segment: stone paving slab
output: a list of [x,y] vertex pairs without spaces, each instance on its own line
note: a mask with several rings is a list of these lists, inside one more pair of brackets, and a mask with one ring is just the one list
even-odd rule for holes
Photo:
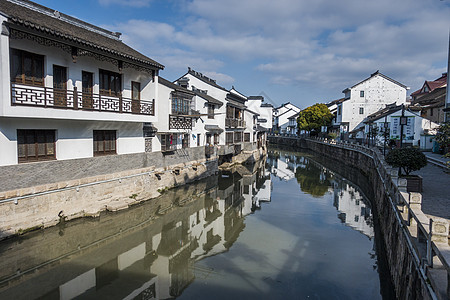
[[444,169],[429,163],[427,166],[413,173],[422,176],[423,180],[422,205],[422,211],[429,216],[436,216],[450,220],[450,174],[444,171]]

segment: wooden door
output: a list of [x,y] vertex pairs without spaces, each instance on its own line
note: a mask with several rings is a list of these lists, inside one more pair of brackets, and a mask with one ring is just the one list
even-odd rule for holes
[[82,71],[82,105],[83,109],[92,109],[94,108],[93,97],[93,73]]
[[132,113],[134,113],[138,114],[141,112],[140,107],[140,90],[141,92],[140,85],[140,84],[141,83],[132,81],[131,83],[132,87],[132,101],[131,105]]
[[67,105],[67,68],[61,66],[53,65],[53,77],[54,99],[54,106],[62,107],[66,107]]

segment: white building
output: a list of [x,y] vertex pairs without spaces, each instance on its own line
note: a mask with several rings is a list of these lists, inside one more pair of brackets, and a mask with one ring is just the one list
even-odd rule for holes
[[263,127],[268,130],[272,130],[272,122],[273,108],[272,104],[266,103],[264,103],[264,97],[262,96],[250,96],[247,98],[247,102],[246,104],[249,109],[259,114],[258,119],[257,121],[259,126]]
[[406,103],[406,92],[409,88],[402,84],[384,75],[377,71],[364,80],[342,91],[345,95],[344,100],[337,103],[336,123],[340,125],[342,133],[349,132],[363,125],[363,120],[369,115],[378,111],[387,105],[394,102],[398,105]]
[[286,129],[286,133],[292,135],[297,135],[298,129],[298,124],[297,120],[299,116],[299,113],[297,113],[288,118],[288,125]]
[[0,165],[11,165],[24,162],[83,158],[101,155],[136,153],[145,151],[145,142],[143,130],[144,123],[149,124],[156,121],[158,74],[163,66],[124,44],[120,39],[120,34],[108,31],[64,14],[31,2],[18,0],[10,1],[5,0],[0,2],[0,21],[2,25],[0,40],[0,56],[1,60],[0,81]]
[[158,130],[157,139],[154,139],[153,148],[154,151],[171,151],[197,145],[196,135],[192,134],[194,125],[196,121],[193,115],[195,113],[195,103],[194,101],[195,93],[160,77],[158,84],[158,99],[159,105],[157,111],[158,121],[153,124]]
[[[370,140],[379,146],[383,146],[386,136],[386,143],[389,140],[400,141],[400,136],[401,130],[400,119],[402,115],[402,105],[397,105],[393,104],[387,106],[383,109],[375,113],[368,116],[365,121],[364,133],[364,137],[366,141]],[[403,114],[407,122],[403,129],[403,143],[419,146],[423,149],[432,149],[432,139],[439,124],[420,116],[420,108],[412,106],[407,106],[404,110]]]
[[273,132],[277,131],[281,134],[286,133],[289,125],[289,118],[296,114],[300,112],[300,108],[294,105],[289,102],[283,104],[279,107],[273,109]]

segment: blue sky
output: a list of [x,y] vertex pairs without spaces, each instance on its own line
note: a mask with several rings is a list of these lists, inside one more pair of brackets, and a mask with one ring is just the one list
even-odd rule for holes
[[185,74],[188,66],[214,79],[225,88],[233,87],[247,96],[265,94],[277,105],[289,101],[303,108],[318,102],[326,102],[343,97],[342,90],[364,79],[377,70],[411,88],[410,92],[419,89],[425,80],[434,80],[446,71],[449,46],[450,14],[450,0],[379,0],[375,1],[353,0],[170,0],[82,0],[72,1],[50,0],[37,0],[35,2],[105,28],[121,32],[123,41],[166,67],[159,75],[171,81]]

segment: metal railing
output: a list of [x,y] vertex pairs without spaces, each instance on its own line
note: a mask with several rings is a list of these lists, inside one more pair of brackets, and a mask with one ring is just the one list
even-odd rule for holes
[[116,96],[107,96],[100,94],[79,92],[75,86],[73,90],[56,89],[48,87],[30,86],[19,84],[11,83],[11,105],[16,106],[28,106],[49,108],[92,111],[123,113],[150,115],[155,115],[154,106],[154,99],[149,101],[141,100],[135,100],[124,97],[120,94]]
[[[405,178],[398,178],[398,169],[388,166],[385,161],[381,150],[375,147],[368,147],[355,143],[344,141],[329,140],[325,138],[308,139],[312,141],[323,143],[362,152],[372,158],[375,164],[377,171],[386,191],[388,199],[406,239],[408,244],[409,249],[424,283],[429,287],[430,292],[435,299],[450,299],[450,271],[448,251],[449,246],[448,241],[450,236],[449,225],[449,221],[446,219],[435,217],[430,218],[422,212],[421,208],[422,196],[420,193],[406,192],[407,182]],[[443,280],[447,280],[446,288],[437,284]],[[442,280],[437,280],[438,276]]]

